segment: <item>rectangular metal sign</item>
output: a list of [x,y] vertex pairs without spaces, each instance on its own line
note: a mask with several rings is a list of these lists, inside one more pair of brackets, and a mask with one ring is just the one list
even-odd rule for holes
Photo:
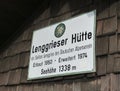
[[78,16],[55,24],[45,28],[40,29],[36,31],[34,31],[32,41],[30,57],[29,68],[28,76],[28,80],[33,79],[46,78],[58,76],[62,76],[69,75],[85,73],[95,72],[95,37],[96,17],[96,11],[92,11]]

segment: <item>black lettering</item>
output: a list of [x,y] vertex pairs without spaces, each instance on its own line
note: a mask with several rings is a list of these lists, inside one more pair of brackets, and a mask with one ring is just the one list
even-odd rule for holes
[[92,32],[88,32],[88,34],[86,30],[85,32],[83,32],[72,34],[72,39],[71,43],[73,43],[80,42],[85,40],[93,38],[92,37]]
[[54,49],[56,46],[56,42],[54,42]]
[[32,53],[34,53],[34,45],[32,48]]
[[72,44],[73,42],[76,43],[76,34],[73,35],[72,33]]
[[32,53],[41,52],[41,53],[48,52],[48,50],[54,48],[66,45],[67,43],[68,38],[60,40],[57,41],[53,41],[52,39],[51,43],[49,43],[39,46],[34,47],[36,46],[33,46],[32,49]]
[[92,33],[90,31],[88,34],[88,39],[91,39],[92,37]]
[[61,41],[61,46],[65,45],[64,44],[64,40]]

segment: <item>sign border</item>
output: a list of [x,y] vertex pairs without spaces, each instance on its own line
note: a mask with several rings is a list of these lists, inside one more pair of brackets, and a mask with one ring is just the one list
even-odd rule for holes
[[[93,37],[93,56],[94,54],[93,61],[93,68],[94,69],[85,71],[77,72],[71,73],[73,72],[69,73],[65,73],[56,75],[53,75],[41,77],[29,78],[29,75],[28,76],[27,74],[27,80],[33,80],[42,79],[56,77],[67,76],[71,76],[81,74],[89,73],[96,72],[96,54],[95,56],[96,52],[95,54],[96,50],[95,45],[95,41],[96,27],[96,10],[93,10],[91,11],[77,15],[71,18],[58,22],[47,26],[33,31],[32,39],[31,44],[32,45],[33,38],[34,32],[44,28],[46,28],[56,24],[62,22],[69,20],[82,15],[87,14],[91,12],[95,13],[94,14],[94,24]],[[28,73],[29,74],[30,70],[29,72],[30,68],[30,58],[29,60],[28,71]],[[32,57],[31,56],[31,49],[30,51],[30,57],[28,58]]]

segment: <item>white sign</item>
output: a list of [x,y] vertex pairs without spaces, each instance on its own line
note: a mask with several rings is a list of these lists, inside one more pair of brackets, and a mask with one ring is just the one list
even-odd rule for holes
[[58,76],[71,75],[75,74],[86,73],[95,72],[95,36],[96,16],[96,11],[91,11],[93,12],[86,13],[68,20],[64,21],[58,23],[45,28],[34,31],[33,36],[31,48],[31,52],[29,65],[28,80],[32,79],[45,78],[53,77]]

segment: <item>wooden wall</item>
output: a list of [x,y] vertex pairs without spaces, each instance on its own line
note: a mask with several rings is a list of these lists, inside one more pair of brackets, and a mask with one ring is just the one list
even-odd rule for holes
[[[120,91],[120,38],[120,1],[118,0],[51,0],[47,6],[43,5],[43,6],[47,8],[42,12],[41,13],[42,9],[38,9],[35,13],[31,18],[32,18],[30,22],[26,24],[26,26],[22,28],[20,28],[22,32],[18,32],[10,43],[0,52],[0,91]],[[34,30],[39,29],[63,20],[68,19],[75,16],[89,11],[93,10],[96,9],[97,11],[97,17],[96,40],[96,66],[97,70],[96,73],[84,74],[71,76],[59,77],[44,79],[27,81],[28,70],[28,66],[30,53],[32,34]]]

